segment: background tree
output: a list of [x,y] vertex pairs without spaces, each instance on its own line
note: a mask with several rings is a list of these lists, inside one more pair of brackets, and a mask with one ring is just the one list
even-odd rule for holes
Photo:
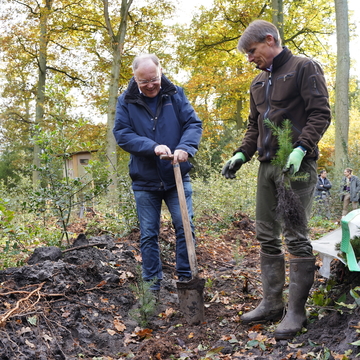
[[[334,73],[330,66],[334,58],[328,49],[329,35],[334,32],[334,6],[323,0],[316,0],[312,2],[300,1],[283,1],[283,11],[272,9],[271,4],[260,1],[249,2],[242,0],[215,0],[212,7],[203,9],[195,15],[189,27],[178,29],[179,46],[177,52],[178,56],[177,60],[181,68],[186,71],[186,80],[185,87],[190,99],[204,123],[203,145],[208,140],[211,145],[207,148],[218,149],[217,145],[221,145],[222,152],[228,154],[233,150],[228,144],[232,143],[231,137],[238,134],[235,130],[244,129],[248,114],[249,104],[248,90],[251,82],[258,72],[253,65],[248,63],[246,56],[239,54],[236,48],[238,40],[242,32],[252,20],[259,18],[271,21],[273,14],[283,15],[284,45],[288,46],[294,53],[314,57],[322,63],[330,81]],[[221,162],[221,157],[216,149],[214,156]],[[301,12],[298,11],[301,4]]]
[[283,0],[272,0],[272,23],[278,28],[282,42],[284,42],[284,32],[283,25],[284,21],[283,6]]
[[[46,0],[39,2],[28,0],[23,2],[17,1],[10,1],[2,9],[2,20],[7,21],[7,27],[3,26],[2,47],[3,51],[2,58],[9,66],[5,86],[5,90],[2,95],[6,95],[5,108],[1,115],[4,119],[7,130],[16,128],[19,121],[25,131],[28,143],[30,138],[36,135],[38,126],[43,127],[46,114],[44,107],[52,102],[57,102],[55,98],[50,99],[45,96],[46,82],[49,78],[53,81],[66,81],[70,79],[73,85],[82,81],[71,61],[74,56],[71,52],[69,45],[74,44],[73,33],[65,30],[67,22],[64,20],[71,17],[70,12],[72,4],[65,0],[61,1]],[[39,154],[41,150],[35,142],[33,148],[34,165],[39,166]],[[37,174],[35,170],[33,180],[35,185],[37,179]],[[14,96],[20,89],[20,96]],[[15,18],[13,14],[22,14]]]
[[349,36],[348,7],[347,0],[335,0],[336,17],[337,51],[336,89],[335,112],[335,124],[336,128],[335,137],[335,169],[338,174],[343,168],[349,165],[348,149],[349,115],[349,79],[350,63],[349,40]]
[[[11,26],[3,26],[4,32],[1,41],[3,51],[2,60],[8,64],[3,96],[5,110],[0,114],[3,121],[2,131],[9,140],[21,123],[24,129],[24,140],[29,146],[29,139],[33,137],[35,129],[33,125],[38,124],[43,129],[52,124],[43,121],[46,117],[45,108],[51,109],[52,104],[56,103],[56,94],[50,99],[44,95],[47,81],[50,87],[55,83],[60,83],[66,86],[73,94],[71,106],[78,115],[81,108],[87,108],[80,118],[96,119],[107,114],[108,140],[102,144],[108,147],[108,155],[115,156],[116,146],[112,133],[113,121],[118,90],[123,90],[131,76],[130,64],[134,56],[141,52],[157,52],[159,56],[165,59],[171,56],[166,48],[166,28],[163,23],[172,14],[174,7],[165,1],[149,1],[129,12],[132,1],[119,0],[110,4],[106,0],[88,1],[84,0],[80,3],[73,3],[67,0],[36,2],[32,0],[18,1],[10,0],[6,7],[1,9],[2,20]],[[127,32],[127,21],[130,21],[130,31]],[[35,143],[36,154],[40,150]],[[15,19],[15,14],[23,14]]]
[[117,188],[117,178],[116,174],[117,162],[117,144],[112,132],[114,125],[115,111],[118,94],[118,88],[121,66],[121,59],[124,53],[124,45],[128,22],[129,10],[133,0],[121,0],[120,22],[115,34],[111,21],[109,11],[109,4],[108,0],[103,0],[104,8],[104,18],[109,37],[110,37],[113,52],[112,53],[111,76],[109,83],[109,92],[107,116],[107,156],[113,169],[112,173],[112,182],[114,187]]

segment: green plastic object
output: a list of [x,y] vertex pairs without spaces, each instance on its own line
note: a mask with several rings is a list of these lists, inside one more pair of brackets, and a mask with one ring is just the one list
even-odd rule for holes
[[342,237],[340,245],[340,250],[345,253],[346,253],[346,257],[347,265],[350,271],[360,271],[360,268],[358,263],[352,246],[350,242],[350,232],[349,223],[356,217],[360,215],[360,209],[352,211],[345,216],[341,221],[342,233]]

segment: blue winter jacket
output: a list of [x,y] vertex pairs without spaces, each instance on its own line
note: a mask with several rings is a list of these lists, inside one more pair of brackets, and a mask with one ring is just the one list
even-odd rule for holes
[[[132,180],[132,190],[142,190],[155,191],[166,190],[176,186],[173,169],[170,161],[161,159],[153,152],[156,146],[162,144],[167,145],[173,153],[177,148],[186,151],[190,157],[194,156],[198,148],[202,133],[202,124],[181,88],[174,85],[162,74],[161,87],[156,113],[151,110],[144,100],[144,96],[140,92],[134,78],[131,79],[127,89],[117,100],[115,123],[113,133],[119,146],[124,150],[130,153],[129,174]],[[184,181],[190,181],[189,172],[192,166],[191,162],[181,162],[180,167]]]

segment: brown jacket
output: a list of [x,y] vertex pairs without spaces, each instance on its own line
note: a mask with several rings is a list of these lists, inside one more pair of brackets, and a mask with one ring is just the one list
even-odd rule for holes
[[307,150],[306,158],[318,159],[318,143],[331,121],[331,115],[326,84],[323,72],[320,66],[309,58],[292,55],[290,50],[284,47],[282,52],[274,58],[271,72],[262,71],[252,82],[250,90],[250,112],[247,130],[241,145],[234,153],[242,151],[248,160],[258,151],[258,160],[262,162],[271,160],[275,155],[278,148],[277,140],[268,127],[264,126],[263,120],[267,118],[278,126],[286,119],[290,120],[292,124],[293,148],[300,145]]

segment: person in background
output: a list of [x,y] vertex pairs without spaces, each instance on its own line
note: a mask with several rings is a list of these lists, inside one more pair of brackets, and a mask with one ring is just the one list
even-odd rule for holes
[[330,205],[329,201],[330,197],[330,190],[332,186],[331,182],[328,179],[326,170],[321,170],[319,176],[318,174],[318,179],[315,190],[315,199],[318,203],[319,207],[318,212],[319,216],[325,213],[327,218],[329,219],[331,214],[330,213]]
[[[170,212],[176,235],[176,268],[178,279],[182,281],[189,281],[192,276],[189,263],[178,196],[174,174],[173,165],[179,163],[181,171],[191,228],[194,233],[192,201],[192,190],[189,173],[193,165],[188,161],[197,152],[202,134],[202,123],[185,95],[183,89],[175,85],[164,75],[158,57],[153,54],[145,54],[135,57],[133,63],[133,76],[125,92],[118,98],[113,133],[119,146],[124,150],[130,153],[129,174],[132,180],[132,184],[140,227],[140,247],[142,258],[142,273],[144,281],[155,281],[150,290],[156,293],[160,290],[161,281],[163,277],[158,238],[159,234],[161,209],[164,201]],[[172,162],[160,159],[160,155],[173,155]]]
[[[271,23],[261,20],[256,20],[247,27],[239,40],[238,49],[247,55],[248,61],[254,63],[261,72],[255,77],[250,87],[250,110],[247,129],[241,144],[233,153],[233,157],[226,162],[222,170],[222,175],[229,179],[235,178],[235,174],[245,162],[249,161],[257,150],[260,163],[257,180],[256,213],[256,236],[261,245],[260,255],[261,277],[263,289],[263,299],[255,309],[240,316],[243,323],[274,321],[282,320],[275,330],[275,340],[292,339],[306,323],[305,303],[314,280],[315,260],[307,231],[294,233],[293,229],[283,228],[277,216],[277,187],[284,171],[294,174],[300,171],[309,175],[306,181],[291,181],[291,187],[300,199],[308,218],[311,213],[317,176],[317,160],[319,153],[317,145],[330,123],[331,117],[327,88],[323,72],[318,63],[306,57],[293,55],[289,49],[281,46],[281,40],[277,28]],[[264,119],[268,119],[277,126],[281,126],[286,118],[291,122],[293,149],[288,158],[284,170],[272,163],[279,147],[276,137],[264,123]],[[281,232],[285,240],[290,258],[290,276],[288,306],[284,317],[283,289],[285,282],[285,258],[282,249]]]
[[358,208],[359,202],[360,183],[360,179],[356,176],[352,174],[353,170],[350,168],[346,168],[344,171],[344,176],[342,180],[341,190],[341,199],[343,203],[342,216],[343,217],[347,215],[349,211],[348,210],[350,203],[352,204],[352,209],[354,210]]

